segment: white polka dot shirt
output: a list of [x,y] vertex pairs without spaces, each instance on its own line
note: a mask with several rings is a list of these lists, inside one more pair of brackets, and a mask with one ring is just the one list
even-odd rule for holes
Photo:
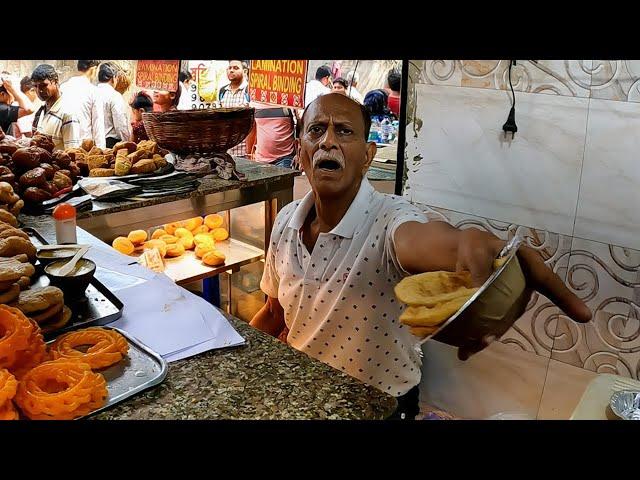
[[357,194],[342,220],[330,233],[320,233],[311,255],[302,241],[301,230],[306,217],[314,203],[313,192],[309,192],[303,199],[287,205],[277,216],[272,233],[261,286],[265,294],[278,299],[285,312],[285,321],[289,331],[287,339],[291,346],[362,381],[394,396],[402,395],[419,383],[421,362],[416,346],[417,340],[398,319],[404,307],[395,298],[393,287],[407,272],[399,265],[395,253],[393,236],[398,226],[407,221],[427,222],[421,211],[403,198],[376,192],[367,179],[363,179]]

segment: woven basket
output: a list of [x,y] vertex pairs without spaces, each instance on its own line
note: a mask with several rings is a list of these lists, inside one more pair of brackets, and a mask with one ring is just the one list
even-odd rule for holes
[[253,126],[255,109],[244,107],[184,111],[156,112],[143,112],[143,121],[145,129],[150,139],[157,142],[159,146],[182,156],[194,154],[205,155],[224,152],[244,141]]

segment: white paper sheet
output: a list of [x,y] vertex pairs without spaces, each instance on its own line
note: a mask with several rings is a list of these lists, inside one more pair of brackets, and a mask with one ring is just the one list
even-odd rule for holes
[[184,295],[192,300],[198,308],[215,338],[184,350],[164,357],[169,362],[173,362],[208,351],[213,349],[231,347],[245,344],[245,339],[240,335],[236,331],[218,309],[217,309],[205,300],[190,292],[185,290]]
[[117,295],[125,305],[122,317],[110,325],[127,331],[161,355],[169,355],[214,339],[213,331],[206,323],[202,314],[192,300],[185,297],[183,288],[177,286],[165,277],[159,276],[142,284],[120,290]]

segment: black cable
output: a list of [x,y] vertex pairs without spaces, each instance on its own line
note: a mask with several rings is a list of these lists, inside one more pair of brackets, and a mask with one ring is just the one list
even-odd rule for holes
[[508,67],[509,82],[512,94],[512,107],[515,107],[515,95],[512,83],[511,71],[512,63],[513,65],[513,60],[509,60],[509,69]]
[[355,79],[358,65],[359,64],[359,60],[356,60],[356,63],[354,68],[353,73],[349,87],[349,89],[347,93],[350,98],[351,95],[351,90],[353,85],[352,84]]

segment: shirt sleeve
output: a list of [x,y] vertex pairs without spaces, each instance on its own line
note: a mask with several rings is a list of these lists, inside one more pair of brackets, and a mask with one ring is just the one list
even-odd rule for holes
[[128,118],[126,113],[125,104],[124,100],[115,97],[112,103],[112,116],[114,124],[114,128],[119,138],[123,141],[128,141],[131,135]]
[[65,115],[63,123],[61,127],[61,132],[63,140],[64,148],[72,148],[81,146],[80,131],[80,124],[78,120],[71,115]]
[[106,148],[105,126],[104,121],[104,110],[102,98],[94,91],[91,112],[92,134],[95,145],[102,149]]
[[397,258],[395,244],[395,234],[398,228],[403,224],[407,222],[412,222],[427,223],[428,219],[424,213],[417,207],[406,200],[404,200],[390,206],[387,213],[388,217],[388,222],[386,226],[385,249],[386,256],[390,259],[396,269],[404,275],[411,275],[401,265]]
[[[276,246],[271,243],[266,256],[264,270],[260,285],[262,291],[271,298],[278,298],[279,287],[279,277],[275,267],[276,262],[275,261]],[[273,232],[272,237],[273,239]]]

